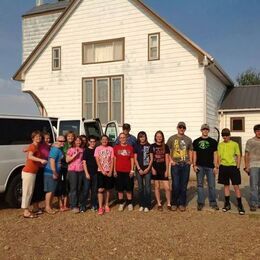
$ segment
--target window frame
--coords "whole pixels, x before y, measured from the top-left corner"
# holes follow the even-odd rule
[[[84,42],[82,44],[82,65],[96,64],[103,63],[115,62],[124,61],[125,59],[125,38],[123,37],[119,38],[118,38],[103,40],[98,41]],[[90,44],[98,44],[109,43],[113,43],[115,41],[120,41],[118,40],[122,40],[123,45],[122,48],[122,59],[116,60],[103,61],[95,62],[85,62],[84,59],[84,46]]]
[[[62,70],[61,69],[61,46],[55,46],[57,47],[52,47],[52,71]],[[56,58],[54,56],[54,51],[57,50],[59,51],[59,56],[60,57]],[[59,66],[57,67],[54,66],[55,62],[53,61],[55,60],[58,59],[59,63]]]
[[[231,132],[245,132],[245,117],[231,117],[230,120],[230,128]],[[240,130],[234,130],[234,126],[233,128],[234,122],[236,120],[242,120],[242,129]]]
[[[92,118],[96,118],[97,116],[97,80],[102,79],[108,79],[108,122],[113,121],[112,116],[112,79],[120,78],[121,80],[121,122],[117,122],[120,124],[118,125],[122,125],[124,121],[124,75],[111,75],[107,76],[89,77],[83,77],[82,80],[82,118],[85,118],[84,112],[84,103],[85,105],[84,96],[84,91],[85,83],[83,83],[87,80],[92,80],[93,84],[93,91],[92,95],[93,97]],[[104,126],[108,123],[101,122],[103,127]]]
[[[160,32],[156,32],[158,33],[152,33],[148,34],[148,44],[147,42],[148,46],[148,61],[151,61],[160,60]],[[150,49],[152,48],[150,45],[150,39],[153,35],[154,36],[156,35],[158,37],[157,40],[158,44],[157,49],[157,58],[151,58],[151,53]]]

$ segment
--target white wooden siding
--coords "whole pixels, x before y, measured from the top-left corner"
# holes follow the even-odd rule
[[[133,135],[142,130],[146,130],[151,141],[156,130],[160,129],[164,131],[166,138],[176,132],[177,121],[186,121],[188,129],[186,134],[194,138],[200,134],[199,130],[204,118],[204,85],[205,79],[203,67],[199,66],[196,54],[193,50],[146,15],[129,1],[121,0],[84,0],[78,7],[27,73],[23,90],[32,90],[44,104],[49,116],[74,117],[82,115],[82,78],[116,75],[124,75],[124,121],[131,123]],[[125,37],[125,60],[117,62],[82,65],[82,42],[94,41],[117,38]],[[160,61],[148,61],[148,34],[160,32]],[[61,71],[51,71],[51,50],[52,46],[61,46]]]
[[[61,12],[56,13],[39,15],[35,16],[24,17],[22,21],[23,33],[23,61],[27,58],[40,41],[47,32],[58,17],[60,16]]]
[[[206,109],[205,114],[206,116],[205,121],[209,124],[212,129],[215,127],[219,128],[219,124],[218,111],[227,88],[226,87],[213,73],[206,68],[205,67],[206,85]],[[216,132],[212,131],[212,137],[217,137]]]
[[[231,136],[241,137],[242,151],[243,155],[244,154],[246,141],[255,135],[253,129],[254,125],[259,124],[260,122],[260,111],[252,111],[244,112],[240,111],[242,112],[223,112],[225,113],[219,115],[221,129],[225,128],[229,128],[229,130],[231,126],[230,123],[230,118],[233,117],[245,117],[245,131],[243,132],[241,131],[237,132],[231,132]]]

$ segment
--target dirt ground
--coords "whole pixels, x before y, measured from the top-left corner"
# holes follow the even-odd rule
[[[260,214],[250,214],[249,212],[244,216],[233,213],[214,212],[208,209],[198,212],[194,206],[189,205],[186,212],[168,212],[164,206],[163,212],[157,211],[156,207],[148,213],[138,212],[138,204],[132,212],[128,212],[126,208],[123,212],[118,212],[117,205],[113,206],[111,212],[101,216],[89,210],[85,213],[75,214],[68,212],[59,212],[54,215],[43,214],[38,219],[25,219],[21,216],[22,212],[20,209],[7,209],[4,204],[0,203],[0,260],[11,259],[99,259],[260,259]],[[195,192],[195,187],[190,187],[189,196]]]

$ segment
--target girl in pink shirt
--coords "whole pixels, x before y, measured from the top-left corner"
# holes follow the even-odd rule
[[[83,167],[83,153],[84,149],[82,147],[81,149],[82,141],[80,136],[78,136],[75,140],[73,147],[69,148],[66,155],[66,161],[68,164],[68,177],[70,188],[69,194],[70,204],[71,210],[72,208],[73,213],[79,213],[79,207],[81,203],[80,199],[82,196],[81,192],[86,192],[86,187],[82,185],[87,178],[89,181],[89,176],[86,176]]]

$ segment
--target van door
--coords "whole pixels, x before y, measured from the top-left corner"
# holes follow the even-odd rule
[[[99,141],[101,136],[103,135],[103,131],[101,123],[99,119],[95,119],[93,120],[84,120],[84,125],[85,135],[88,137],[92,135],[96,137],[97,139],[97,141]]]
[[[65,136],[68,131],[72,131],[77,135],[82,134],[81,131],[81,120],[79,119],[71,119],[73,120],[67,119],[59,119],[58,122],[58,135],[63,135]]]
[[[118,135],[119,130],[118,129],[118,125],[117,121],[111,121],[109,122],[108,122],[105,129],[105,133],[109,138],[109,142],[111,146],[114,146],[115,144],[116,139]]]

